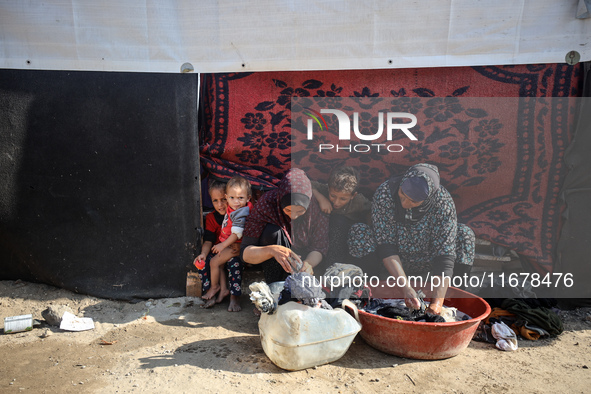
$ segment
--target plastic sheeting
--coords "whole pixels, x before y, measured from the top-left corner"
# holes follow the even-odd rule
[[[566,209],[563,216],[565,220],[558,245],[556,271],[572,274],[575,279],[573,283],[573,289],[569,289],[569,294],[575,294],[578,298],[587,299],[585,306],[591,305],[591,270],[589,264],[589,257],[591,253],[591,213],[589,201],[591,197],[591,158],[589,154],[591,147],[591,134],[589,130],[591,123],[591,84],[589,78],[591,70],[589,64],[584,66],[585,84],[580,109],[580,115],[574,138],[566,151],[565,161],[570,170],[564,181],[561,197]],[[582,300],[573,300],[573,305],[581,304]]]
[[[577,19],[579,0],[499,0],[494,2],[481,0],[377,1],[308,1],[267,0],[247,1],[133,0],[129,1],[107,0],[96,2],[73,0],[58,2],[5,0],[0,3],[0,68],[68,70],[122,71],[179,73],[184,63],[191,63],[196,72],[226,72],[243,71],[368,69],[547,63],[562,63],[571,50],[579,51],[582,61],[591,60],[591,24],[588,19]]]

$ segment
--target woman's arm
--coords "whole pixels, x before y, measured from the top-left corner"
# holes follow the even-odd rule
[[[457,217],[455,205],[452,198],[446,190],[440,189],[439,193],[440,197],[443,201],[438,215],[440,218],[437,224],[438,231],[432,234],[432,246],[436,253],[432,263],[432,279],[439,278],[439,286],[433,288],[432,300],[427,311],[435,314],[439,314],[448,288],[450,279],[453,275],[453,271],[456,255],[455,251],[457,234]]]
[[[441,310],[448,287],[449,283],[448,279],[444,278],[441,278],[441,282],[440,286],[434,287],[433,292],[429,306],[425,311],[434,314],[439,315],[441,312]]]
[[[323,257],[322,253],[315,251],[311,251],[306,257],[303,261],[303,266],[301,271],[306,272],[313,276],[314,273],[313,268],[315,267],[322,261]]]
[[[385,267],[393,278],[405,277],[403,291],[406,306],[412,309],[420,309],[420,304],[417,295],[415,291],[411,286],[405,273],[398,255],[393,255],[383,259],[383,263]],[[395,283],[399,283],[398,279]]]
[[[274,258],[283,268],[286,272],[291,273],[292,269],[290,264],[288,258],[292,253],[290,249],[280,245],[272,245],[262,246],[250,245],[245,248],[242,253],[242,258],[245,263],[254,264],[260,264],[267,260]]]

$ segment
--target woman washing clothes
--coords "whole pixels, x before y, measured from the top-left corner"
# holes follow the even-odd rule
[[[328,217],[322,213],[318,204],[312,193],[311,182],[303,171],[299,169],[291,169],[285,175],[276,189],[266,192],[256,203],[246,222],[241,247],[241,257],[244,262],[251,264],[262,264],[266,283],[270,283],[284,280],[293,270],[290,260],[294,253],[301,256],[303,263],[302,271],[313,274],[313,268],[321,262],[328,249]]]
[[[467,226],[457,222],[455,205],[450,194],[440,183],[438,167],[428,164],[417,164],[410,167],[404,175],[392,177],[377,188],[372,201],[372,227],[364,224],[355,224],[349,234],[349,245],[351,254],[357,257],[362,257],[374,251],[382,261],[389,274],[395,278],[404,277],[405,286],[403,292],[407,307],[418,310],[420,305],[416,292],[408,281],[407,276],[439,277],[440,286],[435,287],[427,313],[440,314],[449,282],[442,277],[462,276],[470,271],[474,260],[475,238],[473,231]]]

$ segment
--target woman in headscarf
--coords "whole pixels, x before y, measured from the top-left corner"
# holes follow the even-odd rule
[[[379,186],[374,195],[372,205],[372,218],[373,228],[362,224],[355,224],[349,235],[350,253],[358,258],[375,251],[392,277],[425,276],[429,273],[431,277],[438,276],[443,284],[435,289],[427,312],[440,314],[448,283],[442,278],[463,275],[470,272],[474,260],[475,238],[473,231],[468,227],[457,222],[455,205],[450,194],[440,183],[438,167],[428,164],[419,164],[411,166],[404,175],[393,177]],[[416,292],[405,279],[404,296],[408,307],[418,309],[419,303]]]
[[[266,283],[270,283],[284,280],[293,270],[289,260],[293,253],[301,256],[304,265],[302,270],[313,274],[313,268],[320,263],[328,248],[328,217],[322,213],[317,201],[313,196],[310,181],[302,169],[291,169],[285,175],[276,189],[266,192],[256,203],[246,222],[241,249],[241,256],[243,261],[250,264],[262,264]]]

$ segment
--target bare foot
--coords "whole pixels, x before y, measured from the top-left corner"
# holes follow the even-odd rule
[[[225,290],[221,290],[218,295],[216,301],[216,303],[221,303],[225,297],[227,297],[230,293],[228,289],[223,289]]]
[[[207,300],[213,299],[218,291],[220,290],[220,286],[219,285],[217,286],[213,286],[208,290],[206,294],[202,296],[202,299]]]
[[[208,300],[203,304],[202,303],[201,308],[209,308],[213,307],[216,303],[216,300],[213,298],[212,298]]]
[[[236,296],[232,295],[230,297],[230,303],[227,310],[230,312],[237,312],[241,311],[240,300],[240,296]]]

